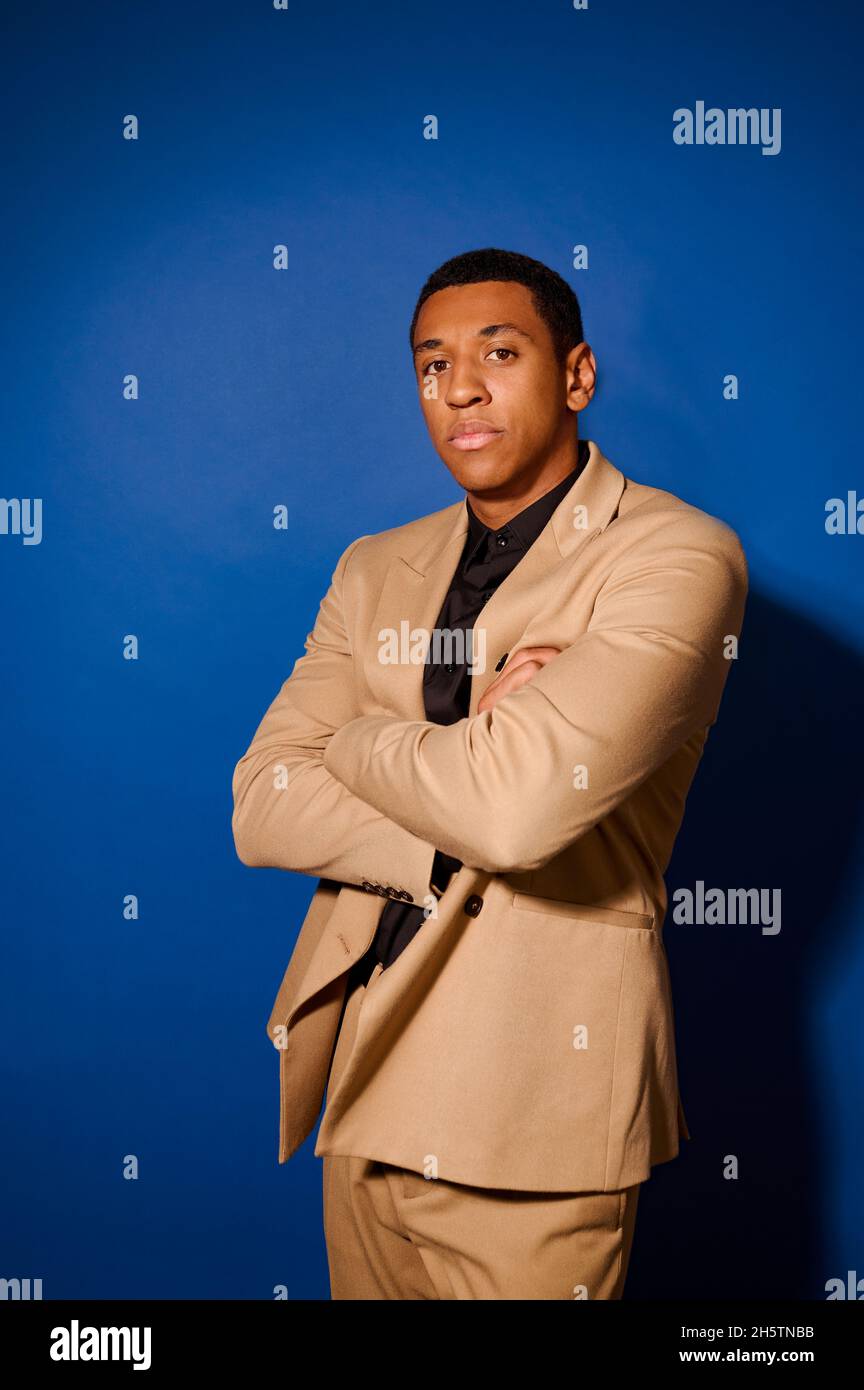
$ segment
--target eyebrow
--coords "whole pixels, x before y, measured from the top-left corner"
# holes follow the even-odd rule
[[[514,323],[501,323],[489,325],[479,330],[476,337],[490,338],[506,332],[520,336],[531,342],[535,342],[531,335]],[[434,338],[430,338],[417,343],[412,351],[414,355],[424,351],[442,347],[445,340]]]

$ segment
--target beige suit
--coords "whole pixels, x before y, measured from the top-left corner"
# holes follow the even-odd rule
[[[468,521],[463,501],[400,527],[353,541],[340,558],[302,656],[270,707],[235,772],[233,828],[238,855],[248,865],[276,866],[321,877],[266,1027],[280,1051],[280,1163],[311,1133],[324,1099],[350,965],[370,946],[386,894],[433,906],[428,880],[436,846],[465,863],[415,938],[368,992],[351,1051],[329,1096],[314,1153],[365,1157],[460,1184],[534,1192],[614,1192],[640,1183],[689,1136],[679,1098],[672,1003],[662,932],[666,900],[663,877],[709,726],[716,717],[744,607],[748,576],[740,542],[728,526],[668,493],[630,481],[590,442],[589,462],[526,555],[498,588],[475,623],[486,632],[486,669],[473,674],[469,717],[449,727],[429,723],[423,708],[421,663],[383,664],[381,634],[402,624],[431,633],[462,550]],[[563,649],[525,686],[480,715],[476,707],[501,656],[536,644]]]

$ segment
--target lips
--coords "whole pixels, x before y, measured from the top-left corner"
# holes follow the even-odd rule
[[[454,447],[462,451],[476,450],[484,447],[499,437],[504,432],[481,420],[470,419],[459,423],[449,437],[449,443]]]

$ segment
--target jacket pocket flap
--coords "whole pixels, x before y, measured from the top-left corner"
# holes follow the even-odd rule
[[[653,929],[654,915],[577,903],[570,901],[550,898],[514,891],[512,905],[515,909],[578,920],[588,923],[609,925],[648,930]]]

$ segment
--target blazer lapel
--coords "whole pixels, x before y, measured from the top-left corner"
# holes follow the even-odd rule
[[[534,616],[549,599],[549,586],[553,584],[555,572],[563,563],[572,564],[577,553],[607,526],[616,512],[624,486],[624,476],[603,456],[594,441],[588,441],[589,455],[585,468],[554,511],[549,521],[523,558],[497,588],[477,618],[475,626],[480,630],[476,640],[485,646],[485,669],[472,676],[469,718],[477,713],[477,705],[483,693],[496,677],[495,666],[505,654],[511,658],[520,648],[521,640]]]
[[[467,511],[462,501],[442,511],[430,537],[420,550],[398,553],[390,562],[369,634],[368,645],[362,656],[366,676],[384,711],[403,718],[422,720],[427,719],[423,698],[423,660],[407,660],[412,648],[416,651],[424,633],[432,633],[461,555],[468,529]],[[396,661],[383,661],[389,634],[394,634],[398,650]]]
[[[391,560],[370,630],[370,641],[362,657],[368,681],[384,712],[408,719],[424,720],[422,640],[429,641],[460,558],[469,526],[464,500],[440,512],[431,534],[418,549],[404,548]],[[476,714],[479,699],[498,674],[494,669],[500,658],[519,649],[519,641],[544,598],[548,603],[548,587],[555,569],[603,530],[614,515],[624,486],[624,476],[602,454],[595,442],[588,440],[589,457],[585,467],[523,559],[501,583],[474,622],[474,657],[469,716]],[[389,635],[396,648],[394,662],[382,660]]]

